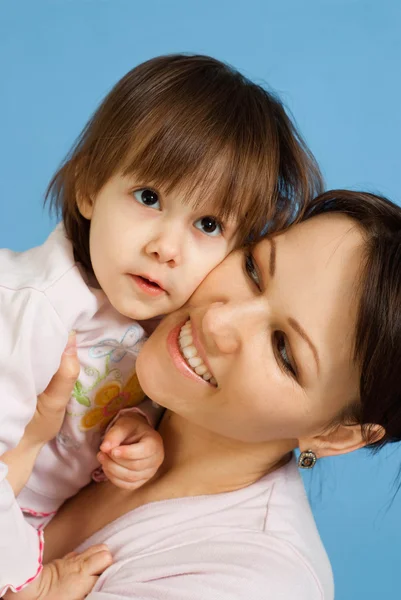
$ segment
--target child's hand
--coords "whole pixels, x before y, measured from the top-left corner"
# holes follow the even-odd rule
[[[102,466],[105,474],[112,483],[123,489],[134,490],[140,487],[154,476],[164,459],[164,453],[163,442],[160,434],[151,427],[143,416],[137,413],[129,413],[121,416],[106,434],[100,448],[98,459]]]
[[[112,564],[111,554],[104,544],[91,547],[82,553],[70,553],[63,558],[55,560],[45,565],[38,577],[19,592],[15,593],[9,590],[4,596],[4,600],[82,600],[92,589],[101,573]]]

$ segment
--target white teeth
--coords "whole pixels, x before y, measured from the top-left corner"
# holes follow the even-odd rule
[[[188,359],[197,356],[197,351],[195,347],[196,346],[191,345],[184,348],[182,348],[182,352],[186,359],[187,358]]]
[[[207,367],[203,364],[202,364],[194,369],[197,374],[202,376],[204,374],[207,372]]]
[[[185,348],[190,345],[193,344],[193,340],[192,336],[188,335],[184,335],[181,339],[180,337],[180,344],[181,348]]]
[[[187,320],[187,323],[181,328],[178,341],[182,354],[191,368],[193,369],[195,373],[202,377],[205,381],[209,381],[212,385],[217,386],[217,381],[208,370],[201,357],[198,356],[197,350],[193,343],[192,329],[191,322]]]
[[[201,358],[199,357],[195,357],[193,358],[189,358],[188,361],[189,365],[193,368],[200,366],[203,362]]]

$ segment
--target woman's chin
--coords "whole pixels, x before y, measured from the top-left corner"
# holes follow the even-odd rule
[[[150,398],[158,403],[158,399],[160,388],[158,384],[158,374],[159,370],[157,362],[157,358],[149,346],[152,346],[151,338],[148,339],[143,346],[138,356],[136,363],[136,373],[141,387],[144,393]]]

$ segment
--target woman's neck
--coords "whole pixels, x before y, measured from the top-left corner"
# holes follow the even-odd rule
[[[155,479],[152,483],[153,488],[167,488],[174,491],[173,496],[179,497],[221,493],[243,488],[255,482],[263,476],[288,462],[291,452],[296,445],[295,440],[290,440],[260,444],[251,444],[225,438],[190,423],[176,414],[167,411],[158,430],[164,440],[165,460]]]
[[[109,482],[90,484],[74,497],[66,501],[46,529],[46,561],[63,556],[74,549],[100,529],[129,512],[149,503],[176,498],[216,494],[233,491],[249,486],[266,474],[282,466],[288,459],[295,444],[290,441],[264,444],[248,444],[223,438],[194,425],[175,414],[166,412],[159,429],[164,441],[165,449],[165,461],[156,476],[142,487],[134,491],[119,489]],[[84,509],[88,506],[92,507],[89,515]]]

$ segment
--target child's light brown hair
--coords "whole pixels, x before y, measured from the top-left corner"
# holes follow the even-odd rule
[[[46,196],[53,208],[62,215],[67,234],[73,245],[75,257],[88,271],[92,271],[89,249],[89,222],[79,213],[76,196],[94,199],[105,184],[115,173],[132,174],[146,186],[155,186],[166,194],[175,189],[183,190],[187,200],[195,205],[207,202],[207,213],[221,220],[229,216],[239,219],[238,245],[261,234],[268,221],[281,228],[298,219],[311,198],[322,191],[322,179],[316,162],[277,98],[230,67],[208,56],[172,55],[154,58],[133,69],[118,82],[91,118],[65,161],[50,183]]]

